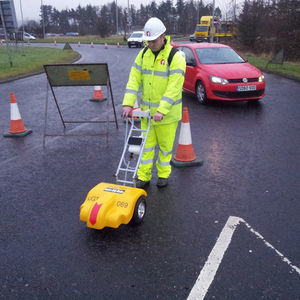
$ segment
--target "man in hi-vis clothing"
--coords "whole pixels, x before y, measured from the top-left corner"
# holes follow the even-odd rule
[[[184,78],[186,65],[185,60],[180,52],[172,50],[174,56],[169,67],[168,59],[171,52],[170,37],[165,34],[166,28],[159,18],[150,18],[146,23],[144,29],[144,37],[147,47],[139,52],[131,69],[123,101],[123,117],[127,118],[134,106],[140,86],[142,84],[142,96],[140,104],[140,108],[144,110],[149,109],[153,118],[141,161],[137,174],[138,178],[136,182],[136,187],[143,188],[147,186],[151,180],[156,146],[158,143],[159,149],[158,157],[156,164],[158,175],[157,187],[165,187],[168,183],[168,178],[171,172],[171,168],[170,161],[172,157],[172,151],[177,127],[182,115],[182,89]],[[141,129],[147,129],[147,120],[141,120]]]

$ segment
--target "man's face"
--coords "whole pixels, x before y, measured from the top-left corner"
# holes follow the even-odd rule
[[[148,44],[150,48],[153,52],[159,51],[162,47],[164,45],[165,35],[166,34],[163,34],[156,39],[152,41],[148,41]]]

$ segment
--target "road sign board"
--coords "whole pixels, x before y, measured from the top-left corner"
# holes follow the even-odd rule
[[[13,0],[0,0],[0,29],[2,28],[8,32],[14,32],[17,28],[18,27],[16,17],[15,9]]]

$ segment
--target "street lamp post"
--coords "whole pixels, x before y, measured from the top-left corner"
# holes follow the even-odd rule
[[[118,34],[119,31],[118,26],[118,7],[117,0],[116,1],[116,33]]]
[[[45,38],[45,28],[44,15],[44,11],[43,0],[41,0],[42,15],[42,19],[43,29],[43,38]]]
[[[210,43],[213,43],[214,39],[214,22],[215,6],[215,0],[213,0],[213,4],[212,19],[210,29]]]
[[[22,1],[20,0],[20,10],[21,14],[22,28],[22,32],[23,30],[22,34],[23,36],[22,41],[24,41],[24,25],[23,14],[22,5]]]

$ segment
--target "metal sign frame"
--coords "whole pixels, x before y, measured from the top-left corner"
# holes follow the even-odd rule
[[[48,91],[45,108],[45,120],[43,138],[43,147],[45,147],[45,142],[46,136],[83,136],[79,134],[66,134],[66,124],[71,123],[107,123],[107,129],[108,131],[108,124],[114,122],[118,129],[118,124],[115,107],[111,84],[108,67],[107,63],[89,63],[83,64],[54,64],[44,65],[44,69],[47,77],[47,92],[49,85],[58,111],[58,112],[64,128],[64,134],[49,134],[46,132],[47,128],[48,104]],[[110,96],[114,115],[114,120],[109,120],[109,97],[107,100],[107,116],[106,120],[66,120],[64,119],[56,96],[54,90],[55,87],[65,87],[68,86],[106,86],[108,96]],[[105,134],[95,134],[91,135],[85,134],[84,136],[99,136],[107,135],[107,131]]]

